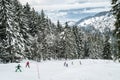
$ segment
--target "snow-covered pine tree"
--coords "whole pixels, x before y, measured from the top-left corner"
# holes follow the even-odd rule
[[[38,21],[37,17],[38,19],[38,14],[34,9],[33,7],[30,14],[30,18],[31,22],[30,20],[30,26],[29,24],[30,31],[29,31],[32,36],[33,36],[34,38],[35,34],[37,34],[37,29],[38,31],[37,26],[37,19]]]
[[[57,22],[57,30],[58,32],[62,32],[63,31],[62,24],[61,26],[59,19]]]
[[[23,10],[23,7],[20,3],[19,1],[15,0],[14,0],[15,10],[15,20],[18,24],[19,28],[19,33],[18,33],[20,37],[17,37],[18,41],[16,44],[16,50],[20,52],[17,53],[25,57],[26,57],[26,54],[29,54],[28,46],[30,45],[29,37],[29,33],[28,30],[29,32],[28,19],[25,13],[24,14],[25,10],[24,8]]]
[[[106,36],[107,39],[106,39],[104,43],[103,54],[102,55],[103,59],[111,59],[111,56],[110,45],[108,37]]]
[[[83,58],[84,52],[84,51],[83,45],[84,47],[83,43],[84,45],[83,40],[83,34],[81,29],[79,28],[77,27],[79,26],[73,26],[73,31],[75,38],[76,47],[78,58]]]
[[[89,48],[90,50],[89,45],[89,41],[85,41],[84,44],[84,58],[89,58]]]
[[[105,40],[104,40],[103,53],[102,55],[103,59],[112,59],[111,56],[111,45],[109,41],[110,41],[110,29],[106,27],[104,30],[104,36]]]
[[[36,30],[36,23],[35,21],[37,20],[35,20],[36,16],[35,17],[36,11],[35,13],[34,8],[31,12],[31,8],[29,4],[27,2],[25,6],[24,4],[23,11],[24,17],[23,15],[24,19],[23,17],[24,21],[23,19],[24,23],[23,21],[24,25],[20,28],[22,28],[21,31],[25,40],[24,43],[25,41],[25,56],[30,59],[33,59],[35,53],[36,54],[35,52],[34,54],[35,46],[33,49],[33,45],[37,42],[34,42],[36,38],[35,37],[35,33],[38,33],[34,31]]]
[[[1,14],[0,19],[0,24],[1,22],[0,27],[1,28],[0,32],[1,30],[0,34],[1,42],[3,43],[2,48],[4,48],[3,51],[1,50],[2,52],[0,53],[4,55],[4,59],[6,56],[7,61],[15,62],[13,61],[15,61],[15,57],[19,51],[19,50],[17,51],[18,46],[15,46],[19,44],[20,46],[21,44],[17,42],[19,42],[18,37],[21,37],[19,33],[20,27],[19,29],[18,23],[14,20],[16,19],[15,14],[15,9],[14,0],[0,0],[0,16]]]
[[[47,19],[48,23],[48,33],[50,34],[47,34],[46,39],[46,41],[48,45],[48,50],[47,48],[48,52],[47,50],[48,54],[48,58],[49,60],[53,58],[55,59],[56,58],[56,54],[54,50],[56,50],[52,47],[54,47],[55,37],[55,33],[56,27],[51,21],[48,17]]]
[[[63,31],[63,27],[58,19],[57,24],[55,30],[54,36],[55,34],[55,39],[53,47],[53,50],[57,59],[63,58],[64,56],[63,52],[64,54],[63,47],[63,36],[64,32]]]
[[[38,35],[38,39],[37,39],[39,44],[40,45],[38,45],[40,50],[39,51],[41,52],[37,53],[42,57],[40,58],[44,60],[48,59],[49,51],[49,41],[47,41],[49,36],[51,35],[51,30],[50,26],[49,22],[50,24],[48,17],[47,19],[43,10],[41,10],[41,13],[39,17],[38,16],[37,29],[39,30],[37,34]]]
[[[115,23],[114,38],[115,36],[116,40],[117,45],[116,45],[118,48],[117,54],[116,58],[119,59],[120,59],[120,0],[112,0],[112,9],[113,15],[114,15],[116,20]]]
[[[85,30],[84,34],[85,32],[84,37],[85,38],[84,42],[85,40],[84,45],[84,51],[85,49],[84,57],[87,58],[85,57],[90,58],[96,59],[103,58],[101,56],[103,52],[103,39],[102,35],[99,30],[95,29],[96,28],[92,25],[89,25],[89,28]],[[87,57],[88,55],[90,57]],[[85,56],[86,54],[87,56]]]
[[[38,14],[34,9],[33,7],[30,14],[30,19],[29,32],[31,36],[33,39],[31,39],[32,44],[31,45],[31,51],[30,49],[31,53],[31,57],[32,56],[31,58],[34,60],[38,60],[37,59],[39,55],[38,53],[39,47],[38,46],[39,44],[37,40],[38,36],[39,35],[37,35],[39,31],[38,28],[38,22],[37,24],[38,20],[38,16],[39,18]]]
[[[68,22],[65,23],[64,34],[64,44],[65,42],[64,47],[65,51],[64,55],[65,54],[64,56],[67,60],[67,58],[70,59],[77,58],[76,55],[77,57],[76,52],[76,50],[75,37],[72,30],[72,27],[68,25]]]

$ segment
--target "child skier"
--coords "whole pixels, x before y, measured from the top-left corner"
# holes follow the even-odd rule
[[[19,63],[16,67],[15,73],[16,72],[19,70],[21,72],[22,72],[20,68],[21,68],[21,65]]]
[[[30,69],[30,64],[28,60],[26,63],[26,67],[29,67]]]

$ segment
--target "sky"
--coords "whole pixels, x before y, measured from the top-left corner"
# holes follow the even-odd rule
[[[110,10],[111,3],[110,1],[112,0],[19,0],[23,5],[26,4],[27,1],[31,6],[31,7],[35,8],[36,11],[40,12],[42,8],[44,10],[47,16],[51,19],[52,19],[53,22],[57,22],[55,21],[59,20],[64,23],[66,21],[76,21],[88,16],[91,16],[95,14],[103,11],[107,11]]]

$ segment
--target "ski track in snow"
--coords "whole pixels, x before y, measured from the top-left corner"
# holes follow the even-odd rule
[[[68,67],[65,67],[64,64],[65,61],[63,60],[61,61],[53,61],[55,60],[49,61],[44,61],[40,62],[30,61],[30,68],[26,68],[25,66],[25,62],[27,61],[23,61],[20,63],[22,67],[22,72],[15,72],[15,68],[18,63],[1,64],[0,65],[0,80],[120,80],[120,63],[111,61],[109,60],[96,60],[88,59],[84,59],[82,60],[70,60],[66,61],[68,63]],[[82,62],[81,66],[79,62],[80,61]],[[73,61],[73,65],[71,64]]]

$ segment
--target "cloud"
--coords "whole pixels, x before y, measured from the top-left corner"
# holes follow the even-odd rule
[[[98,13],[104,11],[109,11],[111,9],[108,7],[106,8],[99,8],[87,10],[82,11],[81,13]]]
[[[21,1],[24,5],[26,2],[30,2],[28,3],[38,11],[42,9],[47,10],[59,10],[72,9],[81,8],[85,7],[83,8],[88,7],[98,7],[102,6],[105,7],[110,6],[110,2],[108,1],[102,1],[98,3],[98,1],[101,1],[99,0],[95,0],[97,1],[91,0],[86,0],[86,3],[85,0],[20,0],[20,3]],[[84,1],[84,3],[80,3],[83,2]]]
[[[55,15],[59,17],[67,15],[67,12],[58,12],[60,13],[57,14]]]
[[[20,0],[20,1],[23,5],[26,4],[27,1],[29,3],[31,7],[35,8],[36,11],[40,12],[42,8],[43,9],[44,9],[48,17],[52,19],[53,22],[57,22],[55,21],[60,20],[62,22],[68,21],[71,20],[77,21],[76,20],[80,19],[79,16],[89,16],[89,14],[92,15],[90,14],[94,15],[93,13],[101,12],[104,11],[108,11],[110,8],[111,4],[110,1],[112,0]],[[80,9],[85,9],[81,11]],[[74,10],[76,9],[77,11]],[[62,10],[64,11],[61,11]]]
[[[75,2],[77,0],[20,0],[21,3],[26,4],[24,3],[29,2],[32,6],[39,5],[47,5],[60,4],[66,4]]]
[[[60,20],[62,22],[63,20],[63,22],[67,20],[66,16],[67,14],[67,12],[59,12],[55,11],[55,13],[53,10],[52,12],[48,12],[47,15],[48,15],[50,19],[52,19],[53,22],[57,22],[55,21]]]

